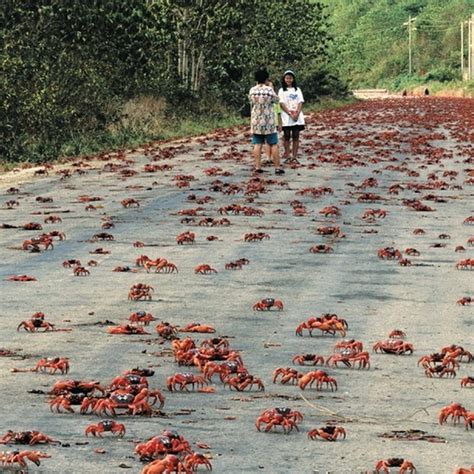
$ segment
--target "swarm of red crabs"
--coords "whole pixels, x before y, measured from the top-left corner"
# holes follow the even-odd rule
[[[80,414],[92,413],[100,417],[109,416],[114,417],[121,413],[126,413],[133,416],[138,415],[150,416],[153,412],[153,408],[159,401],[159,410],[164,406],[165,398],[159,390],[153,390],[149,388],[147,377],[152,376],[154,372],[147,369],[141,369],[137,368],[126,372],[112,380],[108,387],[103,387],[98,381],[62,380],[55,383],[50,393],[51,397],[49,403],[51,411],[75,413],[73,406],[78,406]],[[106,425],[90,428],[92,434],[104,431],[121,432],[125,433],[125,428]]]
[[[263,393],[270,372],[252,359],[261,348],[245,345],[253,341],[232,340],[215,324],[220,316],[207,303],[191,316],[184,309],[174,320],[169,313],[169,301],[162,297],[162,275],[171,274],[183,303],[195,304],[182,285],[183,271],[167,257],[139,255],[143,247],[171,247],[171,253],[192,255],[192,265],[186,272],[200,276],[194,279],[204,285],[239,278],[246,274],[231,270],[242,270],[250,261],[229,251],[228,238],[240,222],[248,227],[238,230],[239,244],[265,270],[264,260],[280,244],[279,237],[284,232],[290,236],[298,227],[310,229],[306,240],[291,240],[291,250],[296,255],[311,240],[309,264],[326,278],[324,265],[352,266],[358,272],[360,260],[345,252],[355,242],[354,235],[361,234],[368,249],[375,234],[388,235],[380,231],[387,215],[396,218],[395,206],[403,205],[402,212],[416,212],[421,219],[428,218],[423,213],[435,213],[441,204],[457,197],[455,191],[474,185],[473,156],[471,148],[462,147],[454,153],[435,144],[444,135],[429,122],[422,135],[410,133],[407,143],[418,158],[400,160],[393,153],[400,153],[401,131],[387,130],[376,134],[346,130],[347,143],[366,147],[362,156],[344,149],[343,143],[321,141],[305,144],[304,163],[287,164],[289,169],[314,170],[328,164],[356,176],[356,183],[345,183],[352,189],[341,196],[340,187],[254,177],[236,182],[236,174],[223,169],[227,159],[240,166],[248,156],[237,148],[236,132],[219,131],[207,137],[195,139],[204,160],[216,163],[199,165],[194,176],[181,169],[178,153],[191,151],[194,148],[184,142],[182,145],[146,144],[141,151],[149,163],[138,156],[137,150],[122,150],[98,155],[100,173],[111,176],[127,191],[117,198],[80,195],[72,202],[81,203],[82,216],[68,215],[69,210],[50,196],[36,196],[35,204],[42,210],[31,215],[44,215],[39,222],[27,222],[21,225],[3,224],[2,229],[14,229],[14,232],[42,232],[47,225],[68,222],[68,217],[84,217],[84,206],[90,221],[98,220],[89,243],[100,242],[111,248],[87,249],[97,260],[86,260],[80,252],[61,257],[65,271],[79,278],[68,279],[79,288],[93,280],[96,284],[104,267],[109,277],[129,288],[127,315],[123,322],[106,321],[107,328],[97,332],[105,336],[108,344],[129,344],[136,354],[146,354],[151,368],[156,357],[171,357],[175,366],[164,368],[158,387],[167,391],[166,408],[172,401],[186,398],[190,407],[197,404],[206,408],[205,398],[215,390],[233,392],[229,399],[244,402],[283,396],[276,389],[297,395],[338,400],[331,394],[353,377],[371,377],[372,372],[355,373],[356,370],[383,369],[384,356],[370,354],[359,339],[345,339],[350,329],[346,320],[330,312],[319,316],[297,315],[291,303],[255,293],[241,310],[250,316],[253,309],[263,317],[252,318],[252,329],[289,335],[288,321],[296,326],[296,336],[310,336],[287,342],[299,345],[288,352],[283,367],[274,368],[272,393]],[[48,351],[35,356],[30,368],[12,368],[11,372],[35,373],[35,381],[50,376],[68,376],[56,381],[47,397],[51,412],[96,415],[97,419],[79,429],[91,443],[122,438],[135,429],[140,417],[167,416],[160,410],[164,407],[165,395],[151,381],[152,369],[130,369],[107,383],[73,373],[77,368],[73,354]],[[448,268],[461,277],[474,268],[474,260],[453,258],[454,252],[468,252],[474,246],[474,236],[455,242],[459,235],[447,226],[436,230],[423,220],[425,230],[407,231],[416,244],[408,242],[403,247],[396,242],[379,243],[368,254],[373,262],[376,251],[380,260],[395,261],[402,266],[412,266],[409,258],[438,252],[453,252]],[[141,461],[149,463],[143,469],[143,474],[212,470],[210,454],[200,454],[191,449],[191,443],[181,434],[171,429],[142,437],[135,450]],[[186,192],[186,207],[166,214],[175,216],[176,224],[197,230],[149,233],[143,225],[137,235],[120,235],[126,209],[142,217],[151,194],[145,194],[169,180],[177,188],[174,193]],[[426,377],[445,379],[446,387],[454,384],[463,397],[469,394],[474,386],[474,377],[465,371],[473,358],[467,347],[455,344],[444,347],[417,360]],[[256,418],[256,430],[296,435],[302,429],[303,413],[287,407],[268,408]],[[67,235],[58,229],[19,239],[17,249],[27,259],[55,256]],[[20,338],[33,337],[36,342],[62,336],[53,332],[69,332],[69,328],[59,329],[38,311],[17,326]],[[404,330],[392,330],[385,339],[373,343],[373,352],[401,356],[414,354],[414,344],[407,342]],[[347,430],[330,419],[316,426],[313,424],[306,435],[326,450],[328,442],[343,442]],[[8,431],[0,438],[0,445],[54,445],[60,442],[39,431]],[[453,423],[469,430],[473,428],[474,414],[456,401],[439,411],[439,424]],[[0,453],[0,462],[8,469],[27,469],[27,461],[39,465],[47,453],[26,450]],[[380,473],[417,471],[411,461],[403,457],[391,457],[376,462],[375,471]],[[28,193],[12,187],[6,193],[18,195],[18,199],[5,202],[4,212],[13,214],[24,209]],[[295,194],[277,207],[263,209],[262,198],[275,190]],[[463,317],[470,311],[472,297],[458,294],[449,301]],[[86,156],[80,165],[56,171],[62,181],[91,167]],[[135,253],[131,261],[109,261],[122,244]],[[359,314],[351,318],[350,334],[356,336],[364,322]],[[32,282],[38,280],[29,274],[12,275],[6,279],[13,282]],[[474,222],[472,215],[457,220],[465,233]],[[22,357],[18,350],[0,349],[0,357]],[[48,164],[35,172],[34,176],[48,176],[54,167]],[[262,292],[281,294],[277,286],[262,284]],[[266,340],[264,350],[277,351],[281,344]],[[219,142],[229,144],[229,150],[219,155]],[[450,124],[450,135],[457,136],[463,131]],[[379,148],[379,143],[395,143],[390,150]],[[463,160],[461,172],[448,168]],[[212,264],[207,250],[211,242],[214,249]],[[316,277],[311,283],[325,297]],[[7,284],[22,292],[28,285]],[[388,183],[383,179],[392,172],[396,178]],[[140,273],[144,282],[138,283],[131,278]],[[381,316],[375,326],[383,329],[385,322]],[[37,274],[40,281],[34,288],[45,282],[40,271]],[[338,303],[345,304],[350,300],[341,295]],[[465,474],[472,470],[459,468],[457,474]],[[116,217],[108,214],[114,204]],[[160,161],[175,158],[172,165]],[[304,271],[298,262],[294,272]],[[347,237],[340,228],[351,229]],[[421,384],[430,381],[421,374]],[[388,362],[403,363],[398,357]],[[421,345],[419,338],[414,340],[418,349]],[[279,261],[272,253],[271,263]],[[459,374],[459,382],[450,380]]]

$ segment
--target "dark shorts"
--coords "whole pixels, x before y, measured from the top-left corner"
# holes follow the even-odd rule
[[[304,129],[306,127],[303,125],[295,125],[291,126],[285,126],[281,128],[283,128],[284,138],[285,142],[290,140],[290,138],[295,141],[299,139],[299,135],[300,131]]]
[[[275,133],[265,135],[263,134],[253,134],[252,137],[252,144],[262,144],[266,143],[269,145],[274,145],[278,144],[278,135],[275,131]]]

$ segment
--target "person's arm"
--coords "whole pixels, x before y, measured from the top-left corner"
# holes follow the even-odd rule
[[[299,103],[298,104],[297,109],[294,111],[293,111],[291,115],[294,121],[297,121],[300,114],[302,110],[302,107],[303,103],[301,102]]]
[[[275,106],[275,111],[277,119],[277,127],[279,132],[281,132],[282,128],[281,109],[281,107],[279,103],[278,102]]]
[[[284,93],[283,89],[280,89],[278,94],[279,98],[281,110],[287,114],[290,115],[290,112],[287,107],[285,103],[285,100]]]
[[[296,121],[297,121],[300,114],[301,113],[304,101],[303,95],[301,89],[298,88],[298,96],[299,100],[297,108],[294,113],[293,119]]]

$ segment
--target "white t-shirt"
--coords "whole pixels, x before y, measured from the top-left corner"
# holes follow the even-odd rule
[[[300,88],[296,89],[292,87],[285,90],[280,87],[278,94],[280,100],[280,104],[285,105],[289,111],[297,110],[298,104],[304,102],[303,94]],[[305,122],[303,113],[301,111],[296,121],[294,121],[282,108],[281,112],[282,126],[304,125]]]

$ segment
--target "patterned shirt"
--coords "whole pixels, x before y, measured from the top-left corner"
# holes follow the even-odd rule
[[[268,135],[277,132],[275,116],[274,104],[279,102],[278,96],[277,96],[272,88],[268,86],[260,84],[251,88],[249,92],[249,99],[252,105],[251,116],[251,132],[254,134]]]

